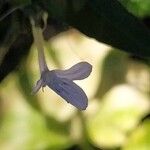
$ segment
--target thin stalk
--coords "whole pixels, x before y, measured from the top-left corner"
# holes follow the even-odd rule
[[[4,15],[0,16],[0,21],[1,21],[11,14],[11,13],[20,8],[22,7],[20,6],[12,8],[11,9],[7,11]]]
[[[48,69],[45,58],[44,51],[44,43],[43,45],[44,41],[42,31],[43,30],[39,27],[37,27],[36,28],[35,23],[33,19],[29,19],[31,20],[32,30],[33,35],[35,44],[37,48],[38,52],[38,57],[40,72],[41,73],[47,70],[48,70]]]

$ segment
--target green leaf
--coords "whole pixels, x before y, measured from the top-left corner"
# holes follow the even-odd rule
[[[23,95],[22,95],[17,87],[16,80],[16,76],[14,76],[10,75],[7,79],[3,85],[4,88],[1,88],[1,94],[0,94],[4,111],[3,115],[0,119],[1,119],[0,130],[0,149],[5,150],[11,149],[12,150],[36,150],[40,149],[43,150],[50,149],[57,150],[63,148],[69,147],[72,143],[72,142],[69,135],[70,135],[69,130],[70,123],[68,122],[59,122],[57,121],[53,118],[45,115],[45,114],[38,111],[34,109],[25,100]],[[10,91],[8,95],[8,92],[5,91]]]
[[[141,22],[141,21],[131,14],[116,0],[88,0],[85,4],[80,11],[76,12],[68,7],[71,7],[68,5],[66,5],[66,9],[65,14],[60,16],[55,13],[51,13],[54,15],[53,17],[64,20],[65,21],[70,25],[76,28],[83,33],[88,36],[97,39],[97,40],[118,48],[130,53],[143,57],[149,57],[150,55],[150,32]]]
[[[119,0],[127,9],[135,15],[139,16],[140,17],[144,17],[148,16],[146,17],[150,16],[150,1],[148,0],[133,0],[135,1],[131,0]]]
[[[124,147],[123,146],[123,150],[149,150],[150,146],[150,120],[145,120],[129,137]]]
[[[124,83],[125,82],[125,78],[127,71],[127,65],[128,55],[125,53],[119,51],[115,49],[114,49],[110,51],[109,52],[106,56],[103,63],[102,70],[101,74],[102,73],[100,82],[96,93],[96,97],[100,98],[104,96],[104,94],[114,86],[118,84]]]
[[[65,126],[63,126],[59,123],[51,119],[51,126],[47,127],[45,120],[45,118],[40,114],[35,111],[28,109],[25,108],[25,107],[19,106],[23,108],[18,112],[17,108],[8,112],[7,113],[7,114],[3,116],[3,121],[1,125],[0,136],[0,149],[7,150],[5,149],[10,149],[14,150],[18,149],[26,150],[30,150],[45,149],[49,147],[51,149],[59,149],[63,147],[67,147],[70,145],[69,134],[67,136],[67,132],[63,130]],[[60,128],[62,131],[64,132],[60,132]],[[57,127],[58,131],[56,129]]]
[[[106,40],[108,41],[115,44],[119,46],[117,47],[133,53],[136,55],[143,56],[147,57],[150,56],[150,33],[140,21],[135,17],[128,13],[118,1],[114,0],[92,0],[91,3],[94,13],[97,17],[99,17],[98,21],[101,25],[103,28],[101,33],[98,34],[104,35],[104,41],[106,37]],[[99,19],[102,18],[102,20]]]
[[[0,26],[0,66],[5,56],[9,50],[9,49],[13,43],[16,39],[18,35],[20,30],[20,26],[19,23],[18,23],[16,18],[9,18],[8,17],[9,21],[6,20],[1,23]]]
[[[119,147],[122,146],[127,139],[127,133],[131,132],[136,126],[144,115],[146,115],[149,110],[149,102],[148,97],[142,94],[141,93],[130,86],[126,85],[120,85],[122,86],[117,86],[113,88],[106,94],[102,101],[103,101],[100,106],[102,107],[99,110],[93,117],[89,118],[87,123],[88,129],[89,138],[90,138],[92,142],[100,148],[102,147],[109,148]]]

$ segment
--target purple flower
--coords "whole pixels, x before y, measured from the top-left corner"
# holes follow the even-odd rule
[[[66,70],[53,70],[51,71],[47,69],[41,73],[41,77],[39,81],[38,79],[36,86],[33,89],[33,93],[34,93],[38,92],[41,87],[43,87],[47,86],[57,93],[59,95],[69,103],[81,110],[85,110],[88,104],[88,99],[85,93],[77,84],[72,81],[75,80],[81,80],[87,78],[90,74],[92,70],[92,66],[89,63],[85,62],[80,62],[70,68]]]
[[[35,22],[33,18],[30,18],[30,20],[32,27],[32,31],[34,39],[35,45],[37,46],[38,54],[39,67],[41,75],[41,76],[40,80],[38,80],[36,85],[33,89],[33,93],[37,93],[42,86],[42,88],[46,86],[47,86],[50,88],[63,98],[69,103],[81,110],[85,110],[88,104],[88,99],[85,93],[78,85],[73,82],[73,80],[81,80],[88,77],[90,74],[92,70],[92,66],[88,63],[86,62],[82,62],[78,63],[70,68],[66,70],[52,70],[50,71],[47,66],[44,53],[44,44],[43,46],[44,41],[41,27],[35,26]]]

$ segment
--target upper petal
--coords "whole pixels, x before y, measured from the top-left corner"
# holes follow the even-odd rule
[[[61,78],[66,78],[70,80],[81,80],[88,77],[90,74],[92,70],[92,65],[87,62],[81,62],[79,63],[78,63],[70,68],[66,70],[55,70],[56,75]]]

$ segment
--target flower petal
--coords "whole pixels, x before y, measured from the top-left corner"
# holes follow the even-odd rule
[[[88,104],[88,100],[86,95],[84,91],[76,84],[72,81],[64,78],[61,78],[57,77],[55,73],[50,72],[49,71],[45,77],[43,75],[43,79],[50,88],[63,98],[69,103],[81,110],[85,110]],[[48,80],[47,76],[50,76],[50,80]]]
[[[34,94],[38,92],[40,88],[44,86],[43,83],[44,82],[40,79],[41,80],[38,80],[36,84],[33,88],[32,90],[32,94]]]
[[[55,70],[56,75],[61,78],[66,78],[70,80],[81,80],[88,77],[90,74],[92,70],[92,65],[86,62],[81,62],[79,63],[78,63],[70,68],[66,70]]]

